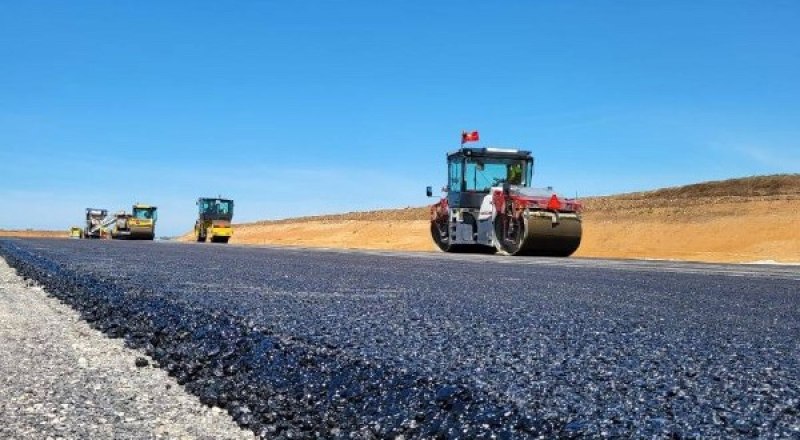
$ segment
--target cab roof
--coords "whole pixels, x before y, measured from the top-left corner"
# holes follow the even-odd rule
[[[515,159],[528,159],[532,158],[530,151],[514,149],[493,147],[481,148],[464,147],[460,149],[447,154],[448,159],[459,157],[477,157],[492,158]]]

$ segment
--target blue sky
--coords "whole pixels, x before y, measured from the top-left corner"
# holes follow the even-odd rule
[[[579,195],[607,194],[746,175],[800,172],[800,2],[791,1],[353,1],[153,2],[143,1],[3,2],[0,6],[0,196],[5,202],[0,213],[0,228],[62,228],[81,222],[85,206],[124,209],[137,200],[160,206],[159,234],[176,234],[192,228],[197,196],[222,194],[236,199],[236,220],[244,221],[331,212],[427,204],[424,186],[445,184],[444,152],[457,148],[461,129],[480,129],[483,146],[523,146],[537,156],[536,184]]]

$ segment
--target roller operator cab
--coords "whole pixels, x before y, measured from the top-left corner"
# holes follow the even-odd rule
[[[197,202],[198,210],[198,218],[194,228],[195,236],[198,242],[204,242],[209,238],[211,242],[220,243],[227,243],[233,234],[232,222],[234,204],[233,200],[217,197],[219,198],[199,198]]]
[[[447,155],[448,179],[444,197],[431,207],[431,232],[433,240],[440,249],[447,252],[500,252],[511,255],[536,255],[569,256],[579,247],[581,235],[580,203],[573,199],[566,199],[550,189],[537,189],[532,187],[534,159],[529,151],[497,148],[462,148]],[[432,197],[432,191],[429,186],[427,193]]]

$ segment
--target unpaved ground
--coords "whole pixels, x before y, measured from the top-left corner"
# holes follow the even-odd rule
[[[33,238],[68,238],[68,231],[58,231],[36,230],[12,230],[0,229],[0,237],[10,237]]]
[[[143,355],[125,348],[121,340],[111,340],[91,328],[71,309],[45,294],[39,287],[27,286],[0,257],[0,412],[0,439],[253,439],[252,432],[241,430],[225,412],[201,405],[197,398],[187,393],[162,370],[149,366],[137,368],[134,361]]]
[[[272,244],[293,246],[362,249],[379,249],[413,251],[431,251],[435,250],[428,231],[429,222],[417,220],[408,221],[339,220],[341,221],[317,221],[294,223],[239,225],[235,228],[231,243],[240,244]]]
[[[750,262],[768,260],[779,262],[800,262],[800,174],[758,177],[705,183],[655,191],[585,199],[583,243],[575,256],[588,257],[674,259],[716,262]],[[232,244],[267,244],[296,246],[427,251],[436,250],[430,238],[427,208],[423,207],[271,221],[236,225]],[[192,240],[187,234],[182,240]]]
[[[589,212],[586,216],[584,240],[577,254],[583,256],[617,258],[650,258],[729,262],[752,262],[770,260],[778,262],[800,262],[800,199],[788,200],[733,202],[704,206],[689,206],[675,210],[666,208],[628,218],[600,212]]]

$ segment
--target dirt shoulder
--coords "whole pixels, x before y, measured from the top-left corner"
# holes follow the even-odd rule
[[[576,255],[586,257],[668,259],[716,262],[750,262],[767,261],[800,263],[800,175],[763,176],[704,183],[660,190],[585,199],[583,242]],[[278,220],[236,225],[232,243],[365,249],[383,249],[413,251],[434,251],[429,230],[429,211],[427,207],[420,207]],[[188,234],[181,238],[190,242],[192,236]]]
[[[33,238],[67,238],[69,234],[67,231],[58,231],[36,230],[10,230],[0,229],[0,237],[10,237]]]

